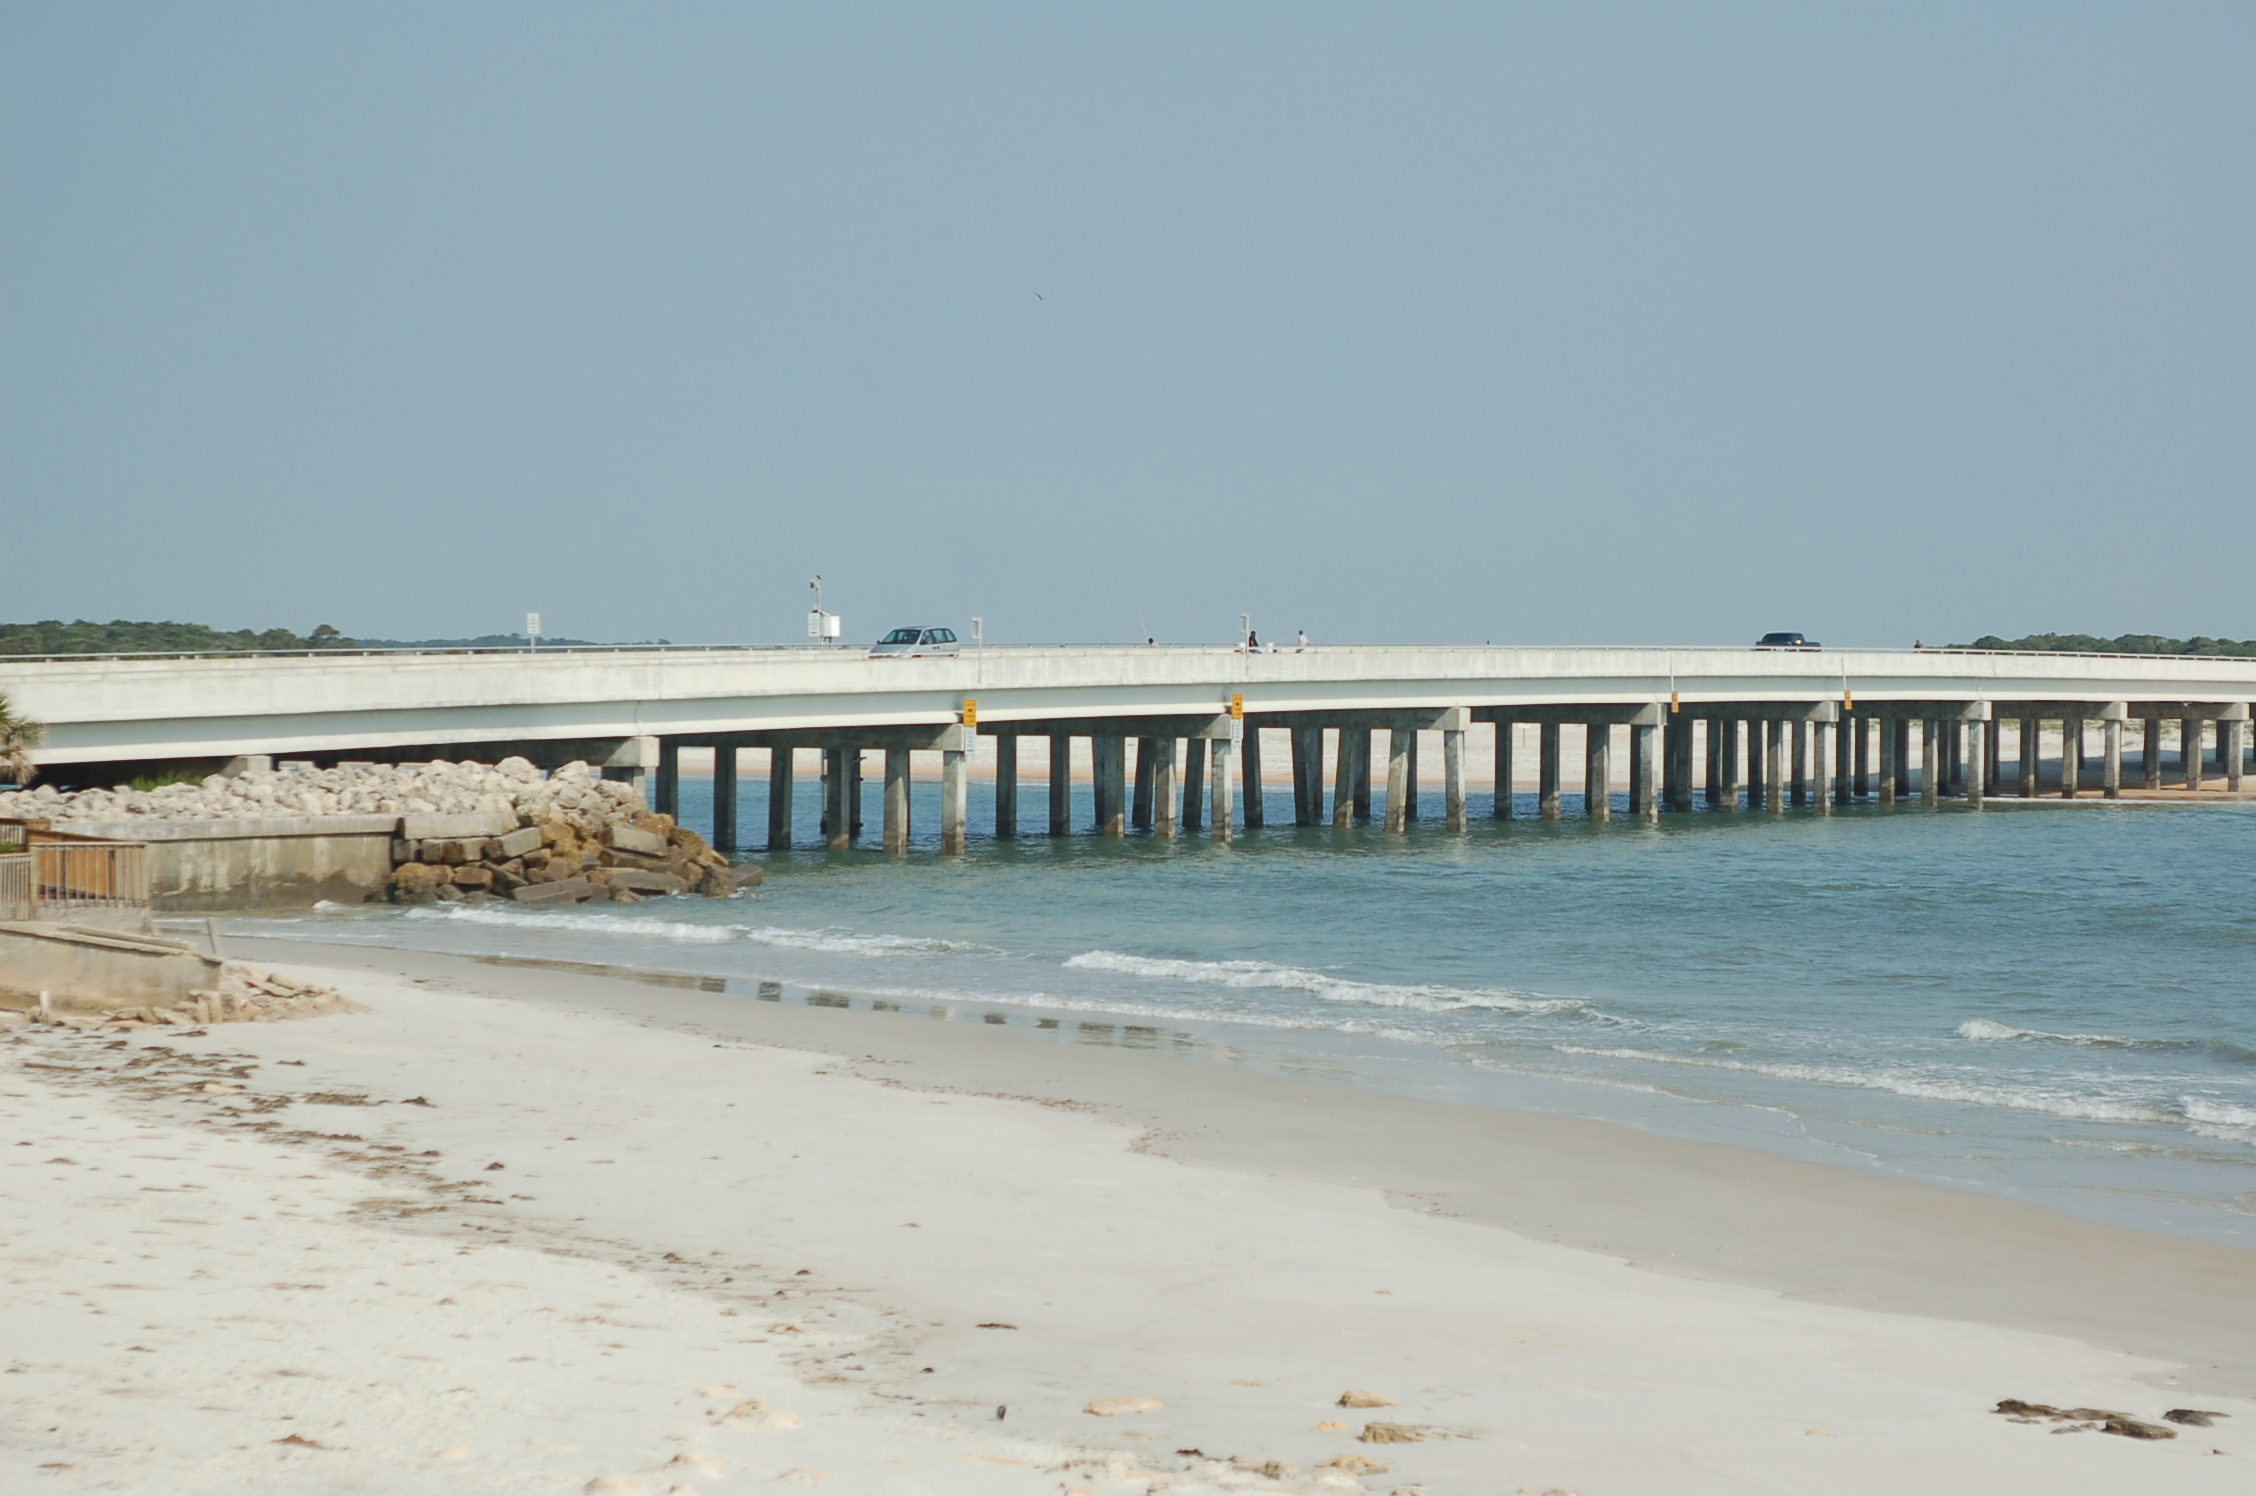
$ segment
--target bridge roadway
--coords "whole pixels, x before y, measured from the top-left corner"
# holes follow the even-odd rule
[[[1296,824],[1343,823],[1369,817],[1372,733],[1388,733],[1386,822],[1415,817],[1417,731],[1441,731],[1447,818],[1464,822],[1464,738],[1471,723],[1536,724],[1540,815],[1560,813],[1562,726],[1581,724],[1587,813],[1609,816],[1615,739],[1627,738],[1631,813],[1645,818],[1693,804],[1810,807],[1911,793],[1915,739],[1922,798],[2037,792],[2037,724],[2060,723],[2071,764],[2084,768],[2087,724],[2098,724],[2099,791],[2120,792],[2124,724],[2142,724],[2145,783],[2160,788],[2162,723],[2174,720],[2189,742],[2215,741],[2214,768],[2238,792],[2248,754],[2256,659],[1882,650],[1776,651],[1714,647],[1326,646],[1250,653],[1229,647],[1009,646],[944,658],[871,658],[859,649],[714,647],[48,658],[0,661],[0,690],[48,730],[41,764],[117,767],[283,755],[320,761],[523,755],[548,766],[583,757],[616,776],[649,777],[658,808],[671,808],[680,747],[824,749],[824,837],[848,844],[860,828],[860,750],[886,751],[886,845],[905,848],[910,754],[942,754],[942,845],[963,845],[965,757],[975,731],[997,740],[997,835],[1017,834],[1016,742],[1040,735],[1065,762],[1074,737],[1090,739],[1099,831],[1231,829],[1265,822],[1259,759],[1263,728],[1289,733]],[[791,753],[772,753],[769,845],[789,845]],[[718,753],[716,834],[735,845],[735,752]],[[1512,783],[1513,731],[1495,732],[1497,783]],[[2001,783],[2005,724],[2018,733],[2017,781]],[[1066,830],[1065,778],[1051,775],[1051,830]],[[1328,731],[1336,786],[1327,815],[1321,769]],[[2180,771],[2198,785],[2205,755],[2194,752]],[[1131,802],[1127,741],[1138,740]],[[2067,773],[2060,790],[2077,794],[2085,775]]]

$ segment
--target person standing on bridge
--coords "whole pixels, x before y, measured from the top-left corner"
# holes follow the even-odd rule
[[[1304,628],[1297,632],[1296,651],[1306,649],[1309,645],[1309,637]]]

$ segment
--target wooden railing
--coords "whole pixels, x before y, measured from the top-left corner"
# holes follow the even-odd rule
[[[147,843],[101,839],[55,831],[48,821],[0,821],[0,918],[69,919],[74,913],[102,909],[146,909],[150,898],[150,858]]]
[[[28,852],[0,853],[0,921],[30,920],[35,917],[36,911],[33,895],[35,858]]]

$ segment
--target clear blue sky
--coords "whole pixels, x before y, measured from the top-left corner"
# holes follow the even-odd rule
[[[811,572],[853,636],[984,613],[995,639],[1221,638],[1245,610],[1268,635],[1333,639],[1733,642],[1779,627],[1850,645],[2065,629],[2256,635],[2256,6],[1426,6],[64,5],[0,4],[0,595],[5,619],[151,617],[407,637],[511,630],[534,607],[554,634],[766,641],[801,635]]]

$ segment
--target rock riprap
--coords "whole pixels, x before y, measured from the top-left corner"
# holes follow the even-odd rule
[[[0,818],[49,819],[57,828],[151,818],[172,822],[339,816],[399,816],[401,834],[394,839],[387,897],[408,904],[506,899],[524,903],[626,902],[681,892],[722,898],[761,881],[756,868],[738,868],[670,816],[653,813],[633,785],[604,779],[585,762],[573,762],[547,775],[521,757],[490,764],[439,761],[413,765],[346,764],[324,770],[296,764],[140,790],[124,787],[61,792],[49,786],[0,794]]]

